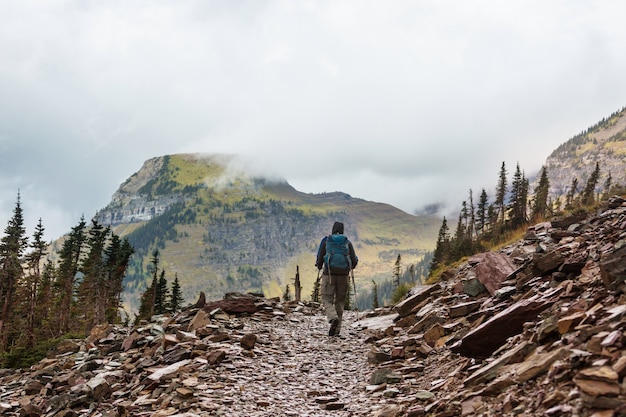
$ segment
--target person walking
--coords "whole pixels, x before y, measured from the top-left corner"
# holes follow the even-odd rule
[[[329,336],[340,336],[341,327],[344,307],[349,285],[349,273],[358,265],[358,259],[352,243],[344,234],[344,224],[340,222],[334,222],[330,235],[324,237],[321,241],[317,252],[316,265],[318,271],[322,269],[321,284],[321,294],[323,306],[330,325]]]

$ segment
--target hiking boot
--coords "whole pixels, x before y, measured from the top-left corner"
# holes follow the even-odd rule
[[[329,336],[334,336],[336,333],[339,322],[339,320],[337,319],[332,319],[330,322]]]

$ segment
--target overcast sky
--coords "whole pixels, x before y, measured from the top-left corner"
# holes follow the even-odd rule
[[[0,0],[0,226],[3,232],[20,190],[29,237],[41,217],[49,241],[70,230],[84,213],[87,220],[108,203],[120,184],[152,157],[183,152],[244,154],[255,158],[255,165],[269,168],[302,192],[342,191],[359,198],[391,204],[411,213],[429,204],[444,203],[457,212],[471,187],[476,194],[495,185],[502,161],[512,173],[517,163],[531,177],[558,145],[626,105],[626,1],[604,1],[421,1],[340,1],[203,0],[193,1],[68,1]]]

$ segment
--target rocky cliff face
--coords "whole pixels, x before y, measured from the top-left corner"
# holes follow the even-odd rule
[[[185,201],[185,197],[180,193],[154,195],[141,191],[146,185],[157,180],[166,168],[166,158],[152,158],[144,163],[141,169],[122,184],[118,190],[114,193],[108,206],[96,213],[95,219],[102,224],[114,227],[125,224],[130,224],[148,221],[162,214],[175,203]]]
[[[601,178],[597,185],[597,191],[602,190],[605,181],[610,173],[612,180],[612,184],[626,184],[626,108],[625,108],[571,139],[555,150],[547,159],[545,165],[547,169],[550,182],[550,191],[552,196],[562,196],[567,194],[575,177],[578,181],[579,191],[583,188],[598,162],[601,170]]]

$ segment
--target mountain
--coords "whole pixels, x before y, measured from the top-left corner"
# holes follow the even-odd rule
[[[362,200],[340,192],[309,194],[297,191],[284,180],[258,174],[239,157],[232,155],[177,154],[157,157],[146,161],[140,170],[129,177],[114,194],[110,203],[96,214],[95,219],[121,237],[127,237],[136,250],[125,281],[125,304],[133,311],[138,305],[138,299],[149,279],[148,267],[154,250],[159,249],[161,268],[170,282],[178,276],[185,301],[194,301],[202,290],[211,298],[218,298],[230,291],[261,291],[269,297],[282,295],[288,283],[292,288],[298,267],[305,299],[311,294],[316,277],[315,256],[321,238],[329,232],[334,221],[342,221],[359,257],[359,264],[355,272],[357,287],[369,286],[372,280],[390,279],[395,261],[400,254],[403,266],[420,261],[425,252],[433,250],[440,222],[436,216],[414,216],[389,205]]]
[[[578,181],[579,192],[584,186],[598,162],[601,173],[601,177],[596,190],[602,189],[606,179],[610,172],[612,184],[626,184],[626,107],[607,118],[603,119],[595,125],[575,136],[555,149],[547,159],[545,164],[550,182],[550,195],[557,197],[566,195],[570,188],[575,177]]]

